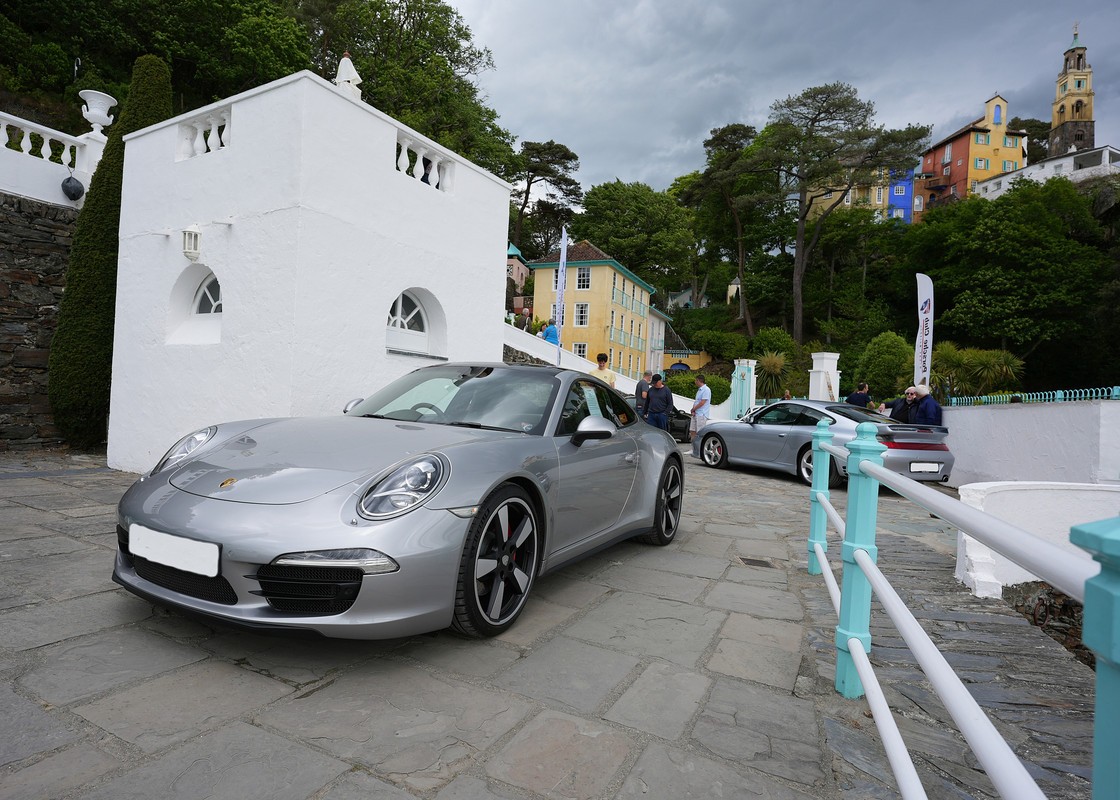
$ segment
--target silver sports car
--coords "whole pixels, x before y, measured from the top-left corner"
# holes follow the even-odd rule
[[[417,369],[334,417],[262,419],[213,425],[183,438],[120,500],[115,582],[154,602],[252,629],[305,629],[341,638],[388,638],[447,628],[472,636],[494,636],[510,627],[524,607],[536,578],[620,540],[634,537],[654,545],[668,545],[676,534],[682,504],[683,466],[675,443],[667,433],[643,423],[619,395],[592,376],[551,367],[497,364],[448,364]]]
[[[856,437],[856,426],[864,421],[877,425],[877,439],[888,448],[883,453],[884,467],[916,480],[944,482],[949,479],[955,460],[945,441],[948,433],[947,427],[905,424],[859,407],[840,402],[797,400],[778,402],[749,413],[738,421],[720,421],[707,424],[693,442],[692,455],[713,468],[732,464],[769,468],[794,474],[807,484],[812,480],[812,434],[819,420],[827,420],[834,437],[831,444],[843,446]],[[828,484],[835,487],[846,474],[845,465],[832,457]]]

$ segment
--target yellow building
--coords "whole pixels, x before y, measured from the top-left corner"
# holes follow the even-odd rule
[[[816,217],[835,204],[840,208],[863,208],[872,210],[878,220],[889,216],[890,198],[890,174],[885,168],[879,167],[870,182],[857,184],[846,191],[842,189],[822,189],[815,192],[810,198],[809,217]]]
[[[552,252],[544,259],[529,265],[534,271],[534,312],[538,318],[556,318],[563,348],[594,362],[599,352],[608,354],[609,368],[621,375],[638,379],[649,361],[650,298],[656,289],[586,240],[569,245],[567,250],[565,290],[562,309],[557,307],[557,275],[559,264],[559,250]],[[656,372],[660,363],[648,367]]]

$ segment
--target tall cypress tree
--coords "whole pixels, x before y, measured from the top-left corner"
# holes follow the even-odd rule
[[[121,198],[124,160],[123,136],[169,118],[173,114],[170,69],[157,56],[145,55],[135,61],[127,100],[117,123],[109,128],[105,151],[93,177],[86,201],[76,223],[66,275],[66,284],[49,358],[48,394],[56,424],[67,442],[76,447],[95,447],[105,440],[109,410]]]

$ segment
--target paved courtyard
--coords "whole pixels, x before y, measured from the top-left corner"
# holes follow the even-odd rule
[[[898,796],[865,702],[843,700],[832,691],[834,616],[822,581],[805,573],[807,490],[791,478],[761,472],[709,470],[686,456],[686,515],[678,541],[666,549],[625,543],[540,582],[523,618],[504,637],[470,642],[445,632],[383,643],[264,637],[200,624],[136,598],[111,583],[116,501],[135,476],[109,471],[98,457],[50,453],[0,453],[0,798],[166,798],[452,800],[535,798],[882,798]],[[1050,798],[1089,798],[1093,673],[1001,602],[973,599],[952,580],[955,531],[892,494],[881,501],[879,561]],[[989,797],[995,793],[884,614],[873,613],[874,659],[930,798]]]

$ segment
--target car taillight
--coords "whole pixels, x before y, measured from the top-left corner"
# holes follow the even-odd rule
[[[906,442],[899,442],[891,440],[880,439],[880,442],[890,449],[923,450],[931,451],[935,450],[940,451],[948,451],[949,449],[947,445],[943,443],[928,443]]]

